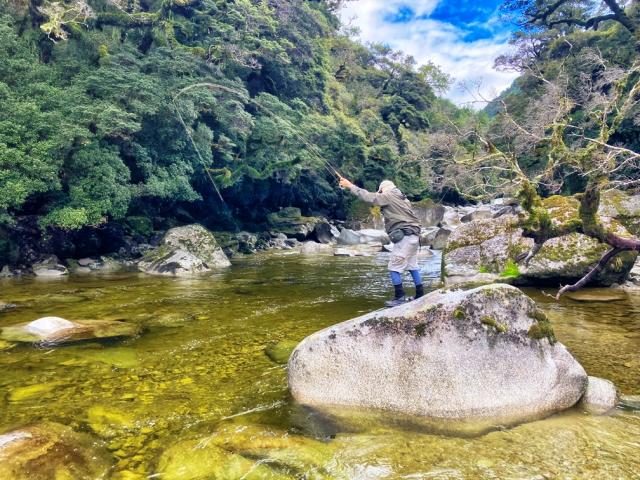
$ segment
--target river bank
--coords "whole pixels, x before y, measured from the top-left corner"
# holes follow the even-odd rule
[[[113,456],[113,479],[143,478],[156,472],[160,456],[172,446],[186,440],[208,438],[223,425],[247,425],[288,437],[322,440],[329,450],[322,463],[335,479],[454,478],[567,477],[632,478],[640,467],[634,445],[640,431],[639,413],[623,409],[605,417],[591,417],[574,409],[549,419],[468,440],[363,424],[358,432],[337,430],[298,409],[288,397],[285,367],[272,362],[263,352],[268,345],[284,340],[297,341],[322,328],[378,308],[388,294],[385,253],[370,257],[307,256],[273,252],[232,259],[233,267],[207,278],[165,278],[133,273],[64,276],[52,279],[26,277],[0,280],[3,301],[15,303],[17,307],[0,314],[0,325],[6,326],[53,314],[71,319],[127,320],[144,328],[140,337],[110,344],[88,343],[54,349],[17,346],[0,352],[0,397],[4,398],[0,418],[2,431],[34,421],[51,420],[89,433]],[[557,303],[540,290],[524,289],[549,314],[558,337],[591,374],[611,379],[624,394],[639,394],[638,364],[640,295],[631,291],[626,299],[611,303],[583,303],[565,299]],[[422,271],[429,280],[439,279],[439,253],[421,260]]]

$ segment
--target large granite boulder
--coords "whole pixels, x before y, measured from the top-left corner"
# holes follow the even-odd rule
[[[336,242],[340,232],[336,227],[324,219],[323,219],[317,223],[314,228],[313,235],[317,242],[325,244],[331,244]]]
[[[526,266],[517,260],[533,247],[533,239],[523,237],[523,232],[519,225],[519,216],[509,214],[497,218],[472,221],[458,228],[449,236],[445,250],[443,276],[447,285],[468,282],[502,279],[517,285],[556,285],[573,283],[588,273],[610,247],[582,234],[574,233],[548,240]],[[625,281],[637,257],[637,252],[622,252],[595,278],[594,285],[607,286]],[[578,205],[576,198],[554,196],[544,200],[554,224],[561,225],[577,217]],[[619,234],[628,236],[629,232],[614,219],[603,217],[603,222]]]
[[[337,239],[339,245],[382,245],[390,243],[389,235],[384,230],[372,229],[364,229],[356,231],[343,227]]]
[[[69,427],[57,423],[45,422],[11,431],[0,436],[0,478],[8,480],[61,479],[86,479],[99,480],[109,478],[112,460],[106,451],[95,446],[94,439],[88,435],[76,432]]]
[[[295,238],[300,241],[306,240],[314,230],[316,224],[320,222],[320,219],[316,217],[307,217],[303,216],[299,208],[291,207],[286,207],[277,212],[274,212],[267,215],[267,221],[271,231],[283,233],[289,238]]]
[[[57,317],[44,317],[31,322],[2,327],[0,331],[0,338],[6,341],[30,343],[41,343],[50,345],[71,343],[81,341],[136,336],[140,331],[140,326],[125,322],[108,320],[72,321]]]
[[[343,245],[357,245],[361,243],[360,237],[354,230],[346,228],[342,228],[337,239],[338,244]]]
[[[457,209],[446,205],[444,214],[439,226],[452,230],[456,229],[462,225],[461,221],[461,217],[466,214],[461,212]]]
[[[413,202],[412,206],[414,211],[420,220],[423,227],[431,227],[438,226],[444,217],[445,211],[445,207],[442,205],[437,203],[430,199],[426,199],[417,202]]]
[[[587,385],[587,374],[563,345],[556,341],[548,319],[532,300],[515,287],[495,284],[468,290],[441,290],[433,292],[418,300],[390,309],[374,312],[328,328],[309,336],[298,345],[288,362],[289,386],[294,399],[300,403],[341,417],[345,409],[367,409],[411,415],[414,421],[426,424],[439,431],[474,433],[544,417],[571,407],[582,397]]]
[[[391,242],[388,235],[385,230],[371,229],[363,229],[356,232],[356,233],[360,238],[360,243],[368,245],[381,244],[385,245]]]
[[[157,248],[147,253],[138,264],[138,268],[145,273],[156,275],[167,275],[180,276],[207,273],[232,265],[229,260],[211,232],[197,224],[169,229]]]

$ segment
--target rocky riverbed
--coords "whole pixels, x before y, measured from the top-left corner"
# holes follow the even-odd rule
[[[38,430],[54,445],[61,423],[83,436],[67,436],[64,444],[107,462],[107,479],[142,479],[154,474],[178,472],[185,478],[246,473],[255,466],[268,478],[298,478],[305,473],[312,478],[355,479],[388,479],[450,475],[469,478],[550,477],[632,478],[640,467],[634,442],[640,433],[640,418],[634,407],[640,388],[638,367],[640,296],[632,291],[617,300],[604,302],[564,300],[557,303],[538,290],[525,290],[549,317],[557,337],[590,375],[612,380],[624,396],[620,407],[606,416],[586,415],[580,406],[542,420],[468,439],[435,435],[400,422],[385,425],[354,415],[348,424],[332,423],[289,400],[285,361],[292,346],[310,334],[340,322],[376,310],[389,293],[385,252],[366,257],[292,254],[285,250],[232,259],[233,266],[205,276],[171,278],[133,273],[94,275],[68,275],[44,281],[29,276],[0,280],[3,303],[15,305],[0,312],[0,327],[24,324],[43,317],[57,316],[67,320],[125,322],[140,329],[136,336],[44,347],[10,342],[0,343],[0,399],[0,434],[11,435],[0,441],[16,449],[26,445],[23,429],[36,422]],[[421,267],[428,280],[439,279],[440,256],[421,258]],[[84,471],[63,455],[46,464],[76,472]],[[19,458],[11,464],[19,469]]]

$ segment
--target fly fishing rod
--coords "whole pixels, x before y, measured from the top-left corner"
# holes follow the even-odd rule
[[[229,93],[238,97],[244,102],[253,104],[273,118],[285,123],[290,127],[294,136],[305,145],[313,157],[333,176],[340,180],[345,178],[338,171],[336,167],[319,153],[317,145],[312,144],[300,134],[296,133],[295,126],[288,120],[277,115],[273,111],[256,100],[249,97],[242,91],[216,83],[210,82],[202,82],[185,87],[174,96],[172,101],[179,120],[186,133],[197,156],[206,173],[209,180],[222,203],[226,205],[220,190],[217,185],[198,148],[189,129],[184,120],[177,103],[178,98],[185,93],[191,90],[199,88],[206,88],[223,92]]]

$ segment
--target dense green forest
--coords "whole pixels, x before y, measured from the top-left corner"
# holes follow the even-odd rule
[[[122,2],[72,0],[67,2],[4,2],[0,24],[0,144],[0,220],[7,225],[24,215],[37,216],[39,225],[73,229],[134,215],[167,216],[186,211],[211,228],[234,229],[243,223],[259,224],[269,212],[291,205],[333,216],[344,215],[345,201],[325,160],[370,189],[383,177],[396,178],[413,198],[434,194],[434,171],[429,134],[443,127],[445,117],[470,116],[435,96],[450,80],[434,66],[418,67],[412,59],[379,45],[363,46],[340,31],[335,2],[294,0],[264,1],[189,0]],[[210,178],[222,192],[223,203]]]
[[[588,167],[564,154],[578,145],[585,157],[595,153],[576,140],[608,127],[605,143],[635,151],[639,149],[637,104],[613,111],[601,101],[617,91],[623,99],[633,84],[638,53],[636,4],[601,15],[600,2],[569,0],[554,2],[508,0],[502,8],[506,21],[516,23],[512,52],[496,60],[497,68],[514,69],[521,74],[512,87],[480,112],[457,107],[441,97],[453,80],[434,65],[418,65],[412,58],[381,45],[363,45],[340,23],[336,12],[342,2],[301,0],[166,0],[160,1],[86,0],[0,0],[0,232],[5,238],[20,225],[50,235],[115,224],[132,226],[130,219],[147,219],[157,231],[176,223],[196,221],[214,230],[261,229],[268,214],[288,205],[301,208],[304,213],[345,219],[354,201],[338,189],[334,168],[370,190],[383,178],[394,179],[413,200],[430,197],[445,201],[476,200],[490,195],[517,194],[504,186],[515,175],[490,168],[471,169],[468,162],[497,147],[511,156],[526,175],[547,175],[534,185],[542,195],[579,192],[586,187]],[[0,256],[11,262],[15,246],[0,237]],[[620,183],[638,173],[635,164],[615,171]],[[549,86],[562,86],[562,98]],[[558,114],[558,97],[564,110]]]

